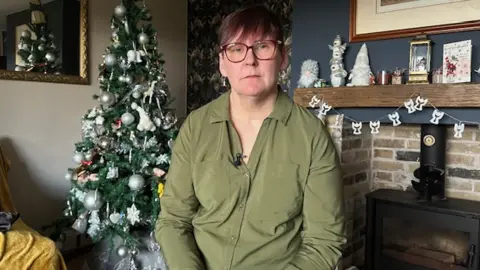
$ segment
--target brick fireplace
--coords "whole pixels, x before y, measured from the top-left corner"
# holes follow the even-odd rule
[[[341,159],[345,174],[344,179],[346,204],[348,218],[347,224],[348,242],[343,261],[343,269],[352,265],[359,266],[364,266],[365,244],[365,238],[366,204],[365,195],[375,190],[383,188],[406,191],[412,191],[411,180],[415,179],[412,172],[419,167],[420,147],[420,125],[403,124],[397,127],[387,124],[382,124],[379,130],[379,134],[371,135],[368,128],[363,129],[361,135],[354,135],[349,122],[343,120],[342,116],[330,115],[323,119],[328,127]],[[480,128],[473,126],[466,126],[465,131],[462,138],[453,138],[453,127],[447,128],[446,179],[446,197],[455,198],[480,201],[480,170],[476,169],[480,166]],[[394,227],[400,224],[389,224]]]

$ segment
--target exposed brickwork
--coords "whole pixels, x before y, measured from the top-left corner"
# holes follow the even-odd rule
[[[349,122],[344,122],[342,117],[330,116],[323,119],[329,129],[331,135],[336,146],[342,165],[344,174],[343,181],[345,188],[345,200],[347,215],[347,230],[348,242],[343,257],[342,265],[339,270],[352,265],[363,265],[364,258],[365,226],[365,196],[370,190],[371,180],[372,176],[371,169],[371,161],[373,153],[373,142],[371,134],[354,135]],[[393,151],[390,156],[386,153],[377,153],[393,158]]]
[[[380,129],[380,133],[373,136],[374,142],[372,160],[372,190],[379,188],[389,188],[402,189],[411,188],[411,180],[414,180],[413,171],[419,166],[420,132],[420,125],[403,125],[396,127],[384,124]],[[461,198],[467,198],[476,200],[480,200],[480,131],[478,127],[474,126],[466,126],[462,138],[455,138],[453,127],[447,127],[446,183],[447,189],[447,196]]]
[[[414,180],[413,171],[419,167],[420,149],[420,125],[403,125],[395,127],[387,124],[382,124],[379,134],[371,135],[368,128],[362,128],[362,135],[354,135],[349,121],[344,121],[342,117],[330,116],[324,119],[334,140],[344,171],[345,200],[346,200],[348,242],[340,270],[347,268],[352,265],[362,266],[364,259],[365,231],[365,194],[379,188],[402,189],[411,189],[411,181]],[[462,138],[453,138],[453,127],[448,128],[447,147],[446,196],[474,200],[480,200],[480,131],[478,127],[466,126],[465,131]]]

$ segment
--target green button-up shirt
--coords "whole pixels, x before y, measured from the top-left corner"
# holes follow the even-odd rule
[[[190,113],[183,124],[174,145],[170,168],[161,202],[161,210],[156,227],[156,235],[169,270],[205,269],[212,270],[232,269],[237,270],[323,270],[334,269],[341,257],[342,248],[346,241],[343,188],[340,165],[335,148],[327,129],[312,113],[294,103],[284,91],[279,91],[273,112],[263,122],[247,164],[234,165],[235,155],[242,152],[240,140],[229,118],[229,91],[207,105]]]

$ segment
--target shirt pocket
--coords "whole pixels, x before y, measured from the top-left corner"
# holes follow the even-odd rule
[[[226,161],[220,160],[208,160],[194,163],[192,174],[192,179],[196,196],[203,208],[208,211],[213,209],[223,204],[228,200],[230,193],[230,180],[228,174]]]
[[[273,163],[273,165],[267,167],[267,172],[264,178],[258,180],[262,182],[258,186],[260,190],[259,196],[257,199],[260,207],[259,208],[258,216],[263,220],[268,220],[282,222],[287,221],[301,213],[303,202],[303,191],[300,174],[300,167],[298,164],[290,163]]]

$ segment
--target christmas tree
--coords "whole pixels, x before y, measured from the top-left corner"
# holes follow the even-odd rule
[[[172,101],[166,81],[163,56],[157,49],[157,34],[150,22],[151,16],[147,7],[134,0],[124,0],[115,9],[112,18],[112,36],[111,43],[106,49],[103,63],[99,66],[100,72],[99,78],[101,93],[93,97],[100,103],[85,114],[82,120],[82,141],[76,143],[73,158],[76,166],[68,170],[66,177],[72,184],[68,197],[64,222],[81,233],[87,233],[94,242],[105,241],[112,243],[110,251],[126,259],[131,263],[137,253],[140,242],[135,231],[153,232],[160,209],[160,200],[170,162],[171,148],[178,131],[176,115],[169,106]],[[113,239],[122,238],[122,245],[115,245]]]
[[[30,0],[31,22],[27,24],[29,30],[22,31],[17,53],[22,59],[25,65],[18,65],[15,70],[18,71],[41,72],[47,74],[60,74],[61,66],[59,59],[59,51],[56,46],[55,41],[55,37],[48,27],[48,21],[42,5],[39,0]]]

